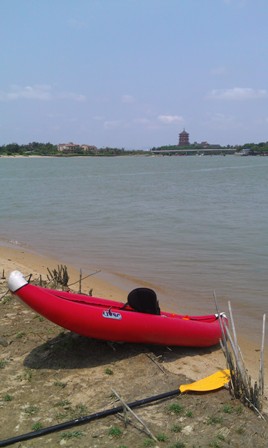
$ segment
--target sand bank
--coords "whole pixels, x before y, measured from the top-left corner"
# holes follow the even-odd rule
[[[36,279],[41,275],[44,280],[47,279],[48,269],[57,269],[57,265],[63,265],[67,264],[63,260],[58,260],[27,251],[22,248],[16,248],[0,246],[0,275],[4,270],[6,278],[12,270],[19,270],[26,276],[32,274],[32,278]],[[126,301],[126,292],[123,290],[99,278],[98,277],[98,273],[95,274],[90,272],[88,273],[82,273],[83,276],[91,275],[82,281],[82,289],[85,294],[92,288],[95,296],[106,297],[112,299],[116,299]],[[80,271],[67,263],[68,273],[70,277],[69,283],[71,284],[79,281]],[[78,282],[76,286],[78,287]]]

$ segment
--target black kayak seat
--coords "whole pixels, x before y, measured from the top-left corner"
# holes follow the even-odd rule
[[[151,314],[160,315],[160,309],[159,304],[156,293],[152,289],[148,288],[141,287],[133,290],[128,294],[127,304],[136,311],[144,313]]]

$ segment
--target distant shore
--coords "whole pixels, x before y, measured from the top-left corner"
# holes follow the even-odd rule
[[[54,155],[48,156],[50,155],[45,156],[37,155],[0,155],[0,158],[5,159],[20,159],[39,158],[57,158],[59,157]]]

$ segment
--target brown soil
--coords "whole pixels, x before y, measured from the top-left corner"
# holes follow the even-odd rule
[[[8,294],[0,301],[0,441],[40,428],[53,425],[119,405],[112,392],[112,388],[127,402],[174,390],[181,384],[197,380],[185,376],[187,360],[194,357],[203,364],[215,350],[202,350],[145,346],[126,344],[114,344],[85,338],[64,330],[40,317]],[[129,414],[127,424],[117,415],[107,417],[82,425],[34,439],[13,444],[15,448],[43,447],[118,448],[166,447],[170,448],[225,447],[240,448],[267,447],[268,433],[267,419],[263,420],[236,400],[232,399],[227,388],[213,393],[180,395],[135,409],[135,413],[143,420],[158,441],[152,440],[133,416]],[[0,287],[0,297],[7,291],[6,283],[2,280]],[[208,370],[208,376],[222,366],[214,365],[214,371]]]

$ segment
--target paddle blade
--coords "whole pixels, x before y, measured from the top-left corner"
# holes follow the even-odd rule
[[[178,390],[182,393],[189,391],[203,392],[215,390],[221,388],[230,381],[230,372],[227,368],[226,370],[222,370],[215,373],[203,379],[197,381],[193,383],[189,384],[181,385]]]

